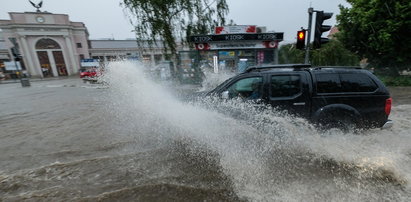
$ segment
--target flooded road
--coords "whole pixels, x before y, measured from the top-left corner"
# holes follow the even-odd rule
[[[259,111],[242,103],[230,102],[222,103],[212,99],[196,103],[182,103],[176,96],[175,89],[169,85],[164,86],[145,78],[139,68],[127,63],[113,63],[105,79],[106,85],[94,84],[85,84],[78,78],[33,82],[31,88],[23,88],[18,84],[0,84],[0,201],[111,201],[115,200],[124,201],[411,201],[411,88],[391,88],[394,104],[391,119],[395,121],[394,128],[387,130],[371,130],[345,134],[340,131],[333,131],[327,134],[321,133],[306,122],[271,110]],[[240,119],[231,118],[232,113],[241,113]]]

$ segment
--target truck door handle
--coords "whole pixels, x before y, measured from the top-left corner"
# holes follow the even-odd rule
[[[305,102],[296,102],[298,103],[293,103],[294,106],[302,106],[306,104]]]

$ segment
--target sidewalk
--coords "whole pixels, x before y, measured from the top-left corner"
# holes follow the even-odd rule
[[[74,75],[74,76],[55,77],[41,78],[28,78],[30,82],[46,81],[57,80],[70,79],[75,78],[79,78],[78,75]],[[0,84],[6,84],[19,83],[21,82],[20,79],[7,79],[9,80],[4,80],[0,81]]]

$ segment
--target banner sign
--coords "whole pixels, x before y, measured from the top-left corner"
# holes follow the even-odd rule
[[[99,64],[99,60],[97,59],[82,59],[81,62],[81,67],[97,67],[101,64]]]
[[[264,48],[263,43],[259,42],[238,42],[236,43],[214,43],[210,44],[210,50],[230,49],[249,49]]]
[[[205,43],[219,41],[282,41],[283,39],[283,33],[281,32],[278,32],[274,33],[268,33],[248,34],[230,34],[210,35],[202,35],[190,36],[189,40],[190,42],[199,43]]]
[[[22,70],[21,66],[19,61],[15,62],[14,61],[10,62],[4,62],[5,68],[5,70],[10,71],[15,71]],[[17,63],[17,67],[16,65]]]
[[[257,28],[256,27],[258,26],[252,25],[236,25],[234,26],[220,26],[215,28],[215,34],[230,34],[247,33],[256,33]]]
[[[97,59],[81,59],[81,62],[99,62],[99,60]]]

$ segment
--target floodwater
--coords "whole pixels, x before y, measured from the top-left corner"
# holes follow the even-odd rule
[[[189,103],[179,101],[184,89],[147,79],[139,66],[123,62],[111,63],[104,79],[105,84],[85,84],[78,78],[33,82],[30,88],[23,88],[18,84],[0,84],[0,201],[249,201],[411,201],[411,88],[391,88],[394,101],[391,119],[395,121],[394,127],[388,130],[373,130],[345,133],[338,131],[320,132],[304,120],[292,117],[286,114],[268,109],[259,109],[237,101],[222,102],[212,99]]]

